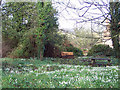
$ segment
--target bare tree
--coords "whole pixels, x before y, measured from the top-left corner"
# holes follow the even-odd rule
[[[88,22],[93,21],[91,22],[99,26],[101,25],[104,26],[106,20],[109,20],[111,27],[110,25],[110,29],[111,37],[114,49],[117,57],[120,58],[120,46],[119,39],[120,31],[119,24],[118,24],[120,20],[120,4],[119,0],[102,0],[98,1],[96,0],[88,0],[90,1],[82,0],[70,0],[62,1],[63,0],[54,3],[58,4],[56,6],[59,10],[58,6],[59,7],[63,9],[59,12],[60,15],[62,11],[63,12],[65,13],[65,12],[70,15],[72,12],[72,15],[75,15],[75,19],[74,17],[69,18],[69,20],[75,20],[77,24],[81,24],[82,23],[86,24]],[[99,32],[94,29],[93,30],[95,32]],[[66,18],[68,19],[68,17],[63,17]]]

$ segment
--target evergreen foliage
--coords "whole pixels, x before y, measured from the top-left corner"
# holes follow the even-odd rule
[[[69,52],[73,52],[75,56],[83,56],[83,51],[71,45],[72,46],[66,47],[67,52],[68,51]]]
[[[34,56],[35,57],[37,56],[38,58],[43,57],[43,55],[45,48],[45,43],[46,45],[48,41],[54,41],[55,32],[57,32],[57,19],[55,15],[57,14],[56,10],[54,9],[53,8],[51,3],[49,2],[27,3],[29,2],[9,2],[4,5],[2,10],[3,24],[3,31],[2,29],[3,36],[3,40],[7,40],[8,39],[12,41],[10,42],[16,42],[16,44],[12,47],[14,48],[10,54],[9,56],[14,57],[30,57]],[[43,4],[45,5],[42,5]]]
[[[113,49],[108,45],[98,44],[100,45],[95,45],[89,50],[88,55],[88,56],[92,56],[93,55],[94,56],[99,55],[100,56],[101,55],[110,56],[114,55]]]

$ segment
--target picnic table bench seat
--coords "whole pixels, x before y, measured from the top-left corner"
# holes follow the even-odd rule
[[[79,60],[83,62],[87,62],[89,63],[85,65],[98,66],[109,66],[113,63],[111,63],[111,59],[107,58],[96,58],[92,57],[94,58],[90,58]],[[102,62],[106,60],[108,62]],[[99,63],[99,61],[100,61],[100,62]]]
[[[100,66],[106,66],[106,65],[110,66],[111,65],[110,61],[111,63],[111,59],[107,58],[91,58],[92,67],[93,66],[97,65]],[[101,60],[99,61],[106,60],[107,60],[107,63],[103,62],[98,62],[95,60]]]

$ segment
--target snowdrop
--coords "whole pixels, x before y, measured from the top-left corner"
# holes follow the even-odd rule
[[[69,68],[73,66],[70,65],[65,66]]]
[[[16,84],[17,83],[17,79],[15,79]]]
[[[48,66],[52,66],[49,64],[45,65]]]
[[[70,80],[74,79],[75,78],[71,77]]]
[[[19,74],[19,73],[16,69],[15,73]]]
[[[36,73],[36,77],[37,76],[40,74]]]
[[[118,77],[118,73],[117,75],[114,76],[117,77]]]
[[[9,68],[4,69],[8,71],[11,69]]]
[[[69,71],[74,71],[74,69],[70,69]]]
[[[10,73],[14,73],[13,69],[12,71],[11,69]]]
[[[69,83],[64,81],[62,82],[58,82],[61,84],[65,84]]]
[[[33,73],[33,70],[31,70],[30,73]]]
[[[21,59],[23,61],[27,59]]]
[[[107,82],[111,82],[111,80],[109,78]]]

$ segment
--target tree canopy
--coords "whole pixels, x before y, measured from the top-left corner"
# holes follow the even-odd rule
[[[45,47],[44,47],[47,42],[53,40],[54,42],[53,38],[54,34],[57,30],[58,25],[57,24],[57,20],[56,16],[55,16],[57,12],[56,11],[52,6],[51,2],[39,2],[35,3],[27,2],[10,2],[5,4],[4,4],[2,9],[3,23],[3,31],[2,29],[3,36],[3,40],[7,40],[8,39],[12,41],[10,42],[15,42],[15,45],[13,45],[14,50],[13,50],[11,54],[16,56],[30,56],[33,54],[37,55],[38,58],[43,57],[43,55]],[[33,52],[36,51],[37,49],[37,52]]]

